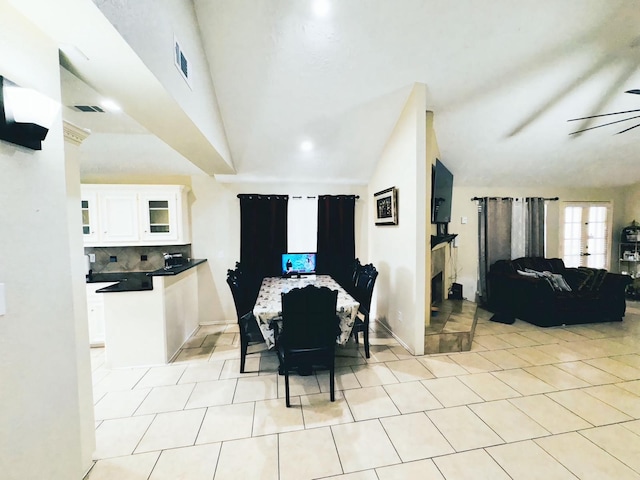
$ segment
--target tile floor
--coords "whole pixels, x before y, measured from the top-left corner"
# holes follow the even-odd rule
[[[247,373],[240,375],[238,338],[236,325],[202,325],[170,366],[117,370],[105,369],[103,349],[92,349],[97,447],[94,466],[87,476],[88,480],[312,479],[321,478],[349,480],[436,479],[598,479],[640,479],[640,303],[629,302],[625,322],[542,329],[517,320],[513,326],[489,322],[490,313],[481,311],[471,352],[413,357],[384,331],[372,331],[372,355],[368,361],[354,343],[337,349],[336,402],[329,402],[327,373],[291,378],[292,408],[285,408],[283,377],[278,376],[275,353],[254,347],[247,360]]]

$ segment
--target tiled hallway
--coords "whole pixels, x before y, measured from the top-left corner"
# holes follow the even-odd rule
[[[640,303],[629,302],[625,322],[542,329],[520,321],[508,326],[488,321],[490,314],[481,311],[471,352],[413,357],[392,338],[380,332],[372,333],[372,356],[367,362],[354,342],[337,349],[336,402],[329,402],[327,373],[304,377],[292,376],[292,408],[285,408],[283,377],[278,376],[276,354],[265,350],[248,356],[247,373],[240,376],[237,326],[202,326],[171,366],[110,371],[103,366],[104,349],[92,349],[97,442],[96,463],[87,478],[91,480],[186,480],[261,479],[300,480],[316,478],[351,480],[432,479],[546,479],[640,479]]]

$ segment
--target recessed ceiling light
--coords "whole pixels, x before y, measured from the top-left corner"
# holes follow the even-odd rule
[[[330,4],[328,0],[315,0],[313,4],[313,11],[316,16],[323,17],[327,15],[329,13],[330,9]]]
[[[310,151],[312,150],[314,146],[312,142],[310,141],[303,141],[300,146],[300,149],[303,151]]]
[[[108,99],[106,99],[100,102],[101,106],[107,110],[112,112],[116,112],[121,110],[121,107],[113,101]]]

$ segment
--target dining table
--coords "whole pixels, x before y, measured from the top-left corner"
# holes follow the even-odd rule
[[[303,288],[308,285],[327,288],[338,291],[336,313],[339,319],[340,333],[336,339],[336,344],[343,345],[349,340],[359,307],[359,303],[336,281],[329,275],[304,275],[299,278],[293,277],[265,277],[262,282],[253,312],[269,350],[275,346],[275,332],[272,325],[274,321],[279,322],[279,328],[282,329],[282,293],[286,293],[295,288]]]

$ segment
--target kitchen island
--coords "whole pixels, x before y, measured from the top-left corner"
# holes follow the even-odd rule
[[[88,281],[93,282],[113,281],[118,282],[95,291],[104,295],[105,340],[105,363],[110,368],[159,365],[168,364],[178,352],[181,346],[199,326],[198,297],[198,266],[204,264],[207,260],[191,260],[183,265],[151,272],[113,273],[93,274]]]

